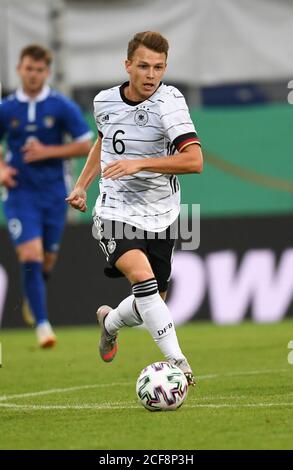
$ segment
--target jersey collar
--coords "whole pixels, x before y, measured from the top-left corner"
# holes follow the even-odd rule
[[[128,82],[124,82],[119,88],[120,94],[121,99],[127,104],[131,106],[136,106],[145,101],[148,101],[160,88],[162,84],[162,82],[161,81],[159,86],[150,97],[140,101],[135,101],[129,100],[125,95],[125,91],[124,93],[125,88],[129,85],[129,81],[126,81]]]
[[[131,106],[135,106],[143,102],[143,100],[141,101],[135,101],[129,100],[125,95],[125,91],[124,93],[125,88],[129,85],[129,82],[127,81],[122,84],[119,89],[120,93],[120,96],[123,101],[127,104]]]
[[[18,88],[16,91],[16,98],[21,102],[26,102],[33,101],[37,102],[44,101],[49,95],[51,90],[49,86],[48,85],[44,85],[44,86],[38,95],[36,95],[34,99],[30,98],[27,94],[26,95],[22,88]]]

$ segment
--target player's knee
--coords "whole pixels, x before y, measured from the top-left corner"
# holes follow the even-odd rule
[[[140,269],[136,269],[129,275],[131,283],[134,283],[143,282],[152,278],[154,278],[154,274],[153,274],[152,270],[143,269],[145,270]]]
[[[21,263],[32,262],[43,262],[43,255],[37,250],[29,249],[25,249],[18,252],[18,258]]]

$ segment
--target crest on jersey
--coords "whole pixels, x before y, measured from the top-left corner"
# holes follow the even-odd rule
[[[114,239],[112,238],[108,241],[107,246],[107,247],[109,254],[111,254],[115,251],[116,247],[116,243]]]
[[[147,124],[148,120],[148,114],[145,110],[141,109],[138,109],[135,114],[134,116],[134,120],[137,125],[140,126],[144,126]]]
[[[55,118],[52,116],[48,116],[50,115],[46,116],[45,116],[43,121],[45,126],[45,127],[50,128],[52,128],[53,127],[55,122]]]

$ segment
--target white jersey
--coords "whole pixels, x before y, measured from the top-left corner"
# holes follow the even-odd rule
[[[128,82],[123,85],[102,91],[94,98],[94,112],[99,134],[102,138],[101,155],[101,172],[111,162],[123,159],[132,159],[155,158],[173,154],[191,143],[199,143],[195,129],[193,124],[183,95],[174,87],[161,84],[157,90],[150,98],[140,103],[129,101],[125,96],[123,91]],[[95,208],[96,214],[103,219],[114,220],[127,223],[141,229],[156,232],[161,232],[171,225],[179,215],[180,207],[180,188],[178,178],[174,175],[157,173],[146,171],[142,171],[133,175],[125,176],[115,180],[100,178],[100,195],[97,200]]]

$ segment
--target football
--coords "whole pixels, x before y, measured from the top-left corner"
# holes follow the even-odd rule
[[[154,411],[169,411],[178,409],[186,399],[188,391],[188,385],[187,380],[183,372],[178,367],[167,362],[155,362],[142,370],[137,380],[136,387],[136,392],[140,402],[147,410]]]

